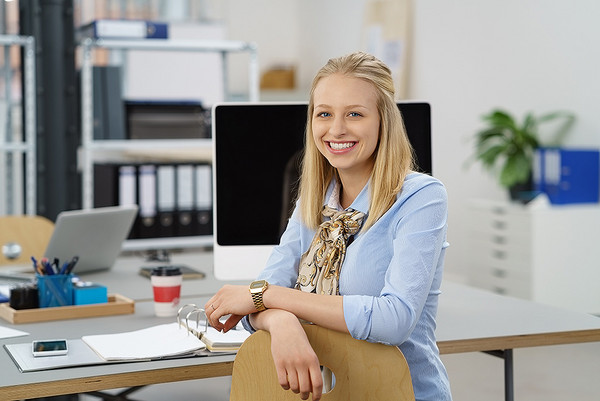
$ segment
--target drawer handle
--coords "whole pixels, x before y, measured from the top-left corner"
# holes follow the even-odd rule
[[[492,235],[492,242],[496,243],[497,244],[505,244],[506,242],[506,237],[498,235],[494,235],[493,237]]]
[[[507,272],[504,270],[498,268],[494,268],[493,270],[492,268],[492,275],[498,278],[504,278],[507,276]]]
[[[492,222],[493,228],[497,229],[502,230],[506,229],[506,222],[502,221],[500,221],[496,220]]]
[[[501,250],[494,250],[492,253],[492,257],[496,259],[506,259],[506,252]]]
[[[493,292],[497,293],[498,294],[505,295],[507,291],[506,290],[505,288],[497,287],[493,287]]]

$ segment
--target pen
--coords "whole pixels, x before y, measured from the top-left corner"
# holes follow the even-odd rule
[[[66,274],[70,274],[78,261],[79,257],[78,256],[74,256],[70,262],[67,268],[66,273]]]
[[[64,262],[59,274],[63,275],[66,274],[67,269],[70,264],[70,262],[66,261],[68,262]]]
[[[42,264],[42,266],[47,275],[53,275],[54,273],[54,272],[47,258],[42,258],[41,262]]]
[[[31,259],[33,263],[33,268],[35,273],[39,273],[38,264],[38,263],[34,256],[31,256]]]

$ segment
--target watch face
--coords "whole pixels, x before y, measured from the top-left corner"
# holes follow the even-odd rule
[[[263,280],[257,280],[259,281],[255,281],[250,284],[250,289],[258,289],[262,288],[265,284],[265,281]]]

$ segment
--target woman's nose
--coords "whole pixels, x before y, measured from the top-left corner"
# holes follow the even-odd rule
[[[344,119],[341,117],[335,117],[332,121],[332,123],[329,130],[331,134],[337,136],[344,135],[346,132],[346,125]]]

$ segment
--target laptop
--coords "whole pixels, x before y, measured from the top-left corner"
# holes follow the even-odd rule
[[[114,264],[122,249],[123,242],[127,237],[138,212],[138,205],[131,205],[79,210],[65,211],[58,214],[52,235],[44,254],[51,262],[54,258],[58,258],[61,264],[72,259],[75,255],[79,257],[78,261],[73,271],[77,275],[89,272],[110,269]]]
[[[307,112],[307,102],[235,102],[215,104],[212,111],[214,194],[214,276],[220,280],[252,280],[261,271],[284,229],[295,204],[300,161],[302,156]],[[428,102],[398,102],[409,139],[414,149],[419,170],[431,174],[431,109]]]

